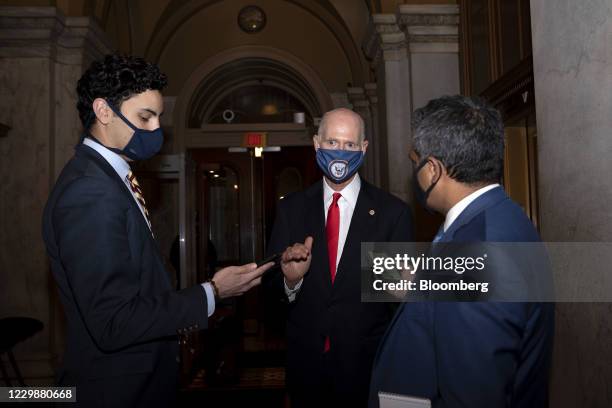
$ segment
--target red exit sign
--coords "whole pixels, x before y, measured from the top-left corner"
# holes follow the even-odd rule
[[[266,147],[266,139],[267,133],[263,132],[249,132],[244,135],[243,142],[243,147]]]

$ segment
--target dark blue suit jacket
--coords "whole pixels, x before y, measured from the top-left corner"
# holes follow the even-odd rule
[[[207,302],[205,294],[200,285],[179,291],[173,290],[157,245],[139,208],[125,184],[106,160],[89,146],[79,145],[73,158],[66,164],[51,193],[44,212],[43,233],[53,273],[66,316],[66,346],[62,365],[57,372],[57,383],[62,386],[76,386],[78,391],[76,407],[171,407],[177,390],[179,349],[176,334],[207,327]]]
[[[431,398],[434,407],[496,408],[501,407],[525,408],[546,407],[548,399],[548,382],[554,327],[554,305],[550,303],[432,302],[404,303],[396,314],[379,348],[374,364],[370,390],[370,407],[378,407],[378,392],[382,391]],[[443,235],[442,242],[539,242],[539,237],[532,224],[518,205],[509,199],[502,188],[498,187],[485,193],[470,204]]]

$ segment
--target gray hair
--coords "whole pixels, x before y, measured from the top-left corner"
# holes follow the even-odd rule
[[[455,95],[431,100],[426,106],[416,110],[412,116],[413,146],[421,161],[433,156],[443,163],[450,177],[463,183],[499,182],[503,174],[504,148],[504,134],[503,123],[499,111],[481,98]]]
[[[321,136],[325,134],[329,119],[333,114],[340,113],[347,113],[358,119],[359,127],[359,142],[362,143],[365,139],[365,126],[363,118],[356,112],[347,108],[336,108],[325,113],[322,118],[319,125],[317,135]]]

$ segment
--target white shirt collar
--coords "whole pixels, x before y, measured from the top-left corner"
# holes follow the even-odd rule
[[[361,185],[360,175],[356,173],[352,181],[340,191],[338,191],[342,196],[341,200],[344,199],[354,208],[356,204],[360,189]],[[324,187],[323,196],[326,207],[330,204],[333,198],[333,195],[336,191],[331,188],[328,184],[327,180],[324,177],[323,182]]]
[[[445,219],[444,226],[444,232],[446,232],[451,225],[468,206],[475,200],[480,196],[488,191],[501,185],[497,183],[489,185],[477,190],[469,195],[465,197],[453,206],[448,212]]]
[[[123,181],[125,180],[130,170],[130,167],[126,160],[119,155],[115,153],[88,137],[83,140],[83,144],[93,149],[99,153],[113,168]]]

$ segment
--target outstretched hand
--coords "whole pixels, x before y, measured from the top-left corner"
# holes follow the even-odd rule
[[[289,288],[293,288],[304,276],[310,267],[312,256],[311,252],[313,243],[313,238],[309,235],[303,243],[297,243],[292,246],[288,247],[282,255],[281,262],[281,268],[285,277],[285,282]]]
[[[213,280],[218,290],[218,294],[221,299],[235,296],[239,296],[261,283],[261,277],[263,273],[274,265],[272,261],[263,265],[258,268],[256,263],[251,263],[240,266],[231,266],[221,269],[214,275]]]

